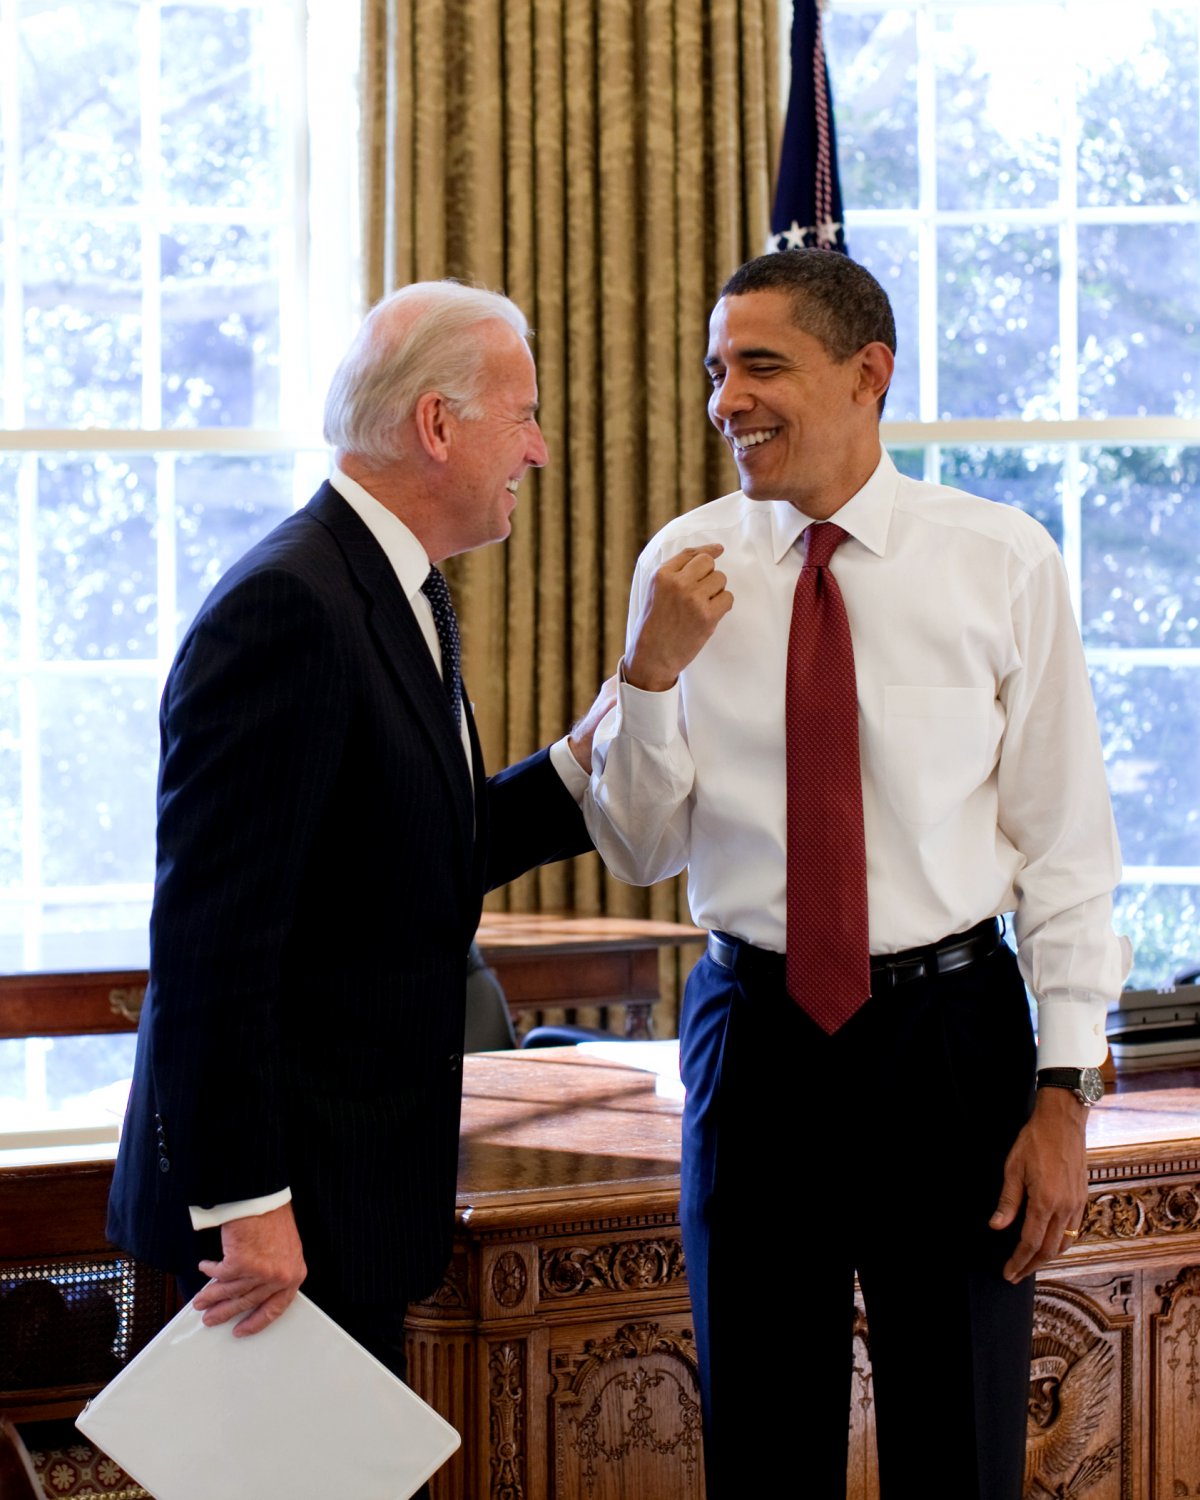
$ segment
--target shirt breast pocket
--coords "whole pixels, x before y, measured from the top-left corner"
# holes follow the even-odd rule
[[[994,693],[989,687],[944,687],[886,686],[884,702],[884,748],[887,796],[897,814],[908,823],[934,825],[952,814],[991,773],[990,728],[995,707]]]

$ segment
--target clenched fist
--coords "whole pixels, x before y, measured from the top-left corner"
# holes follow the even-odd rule
[[[634,644],[625,661],[625,678],[632,686],[648,691],[664,691],[676,683],[680,672],[695,658],[722,618],[733,606],[733,597],[726,587],[726,576],[717,569],[715,561],[724,548],[716,543],[687,548],[663,563],[653,576],[637,626]]]

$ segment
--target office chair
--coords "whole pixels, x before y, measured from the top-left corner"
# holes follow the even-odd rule
[[[586,1040],[622,1040],[605,1029],[563,1024],[544,1025],[532,1028],[518,1044],[504,991],[497,975],[487,964],[475,941],[469,946],[468,957],[464,1053],[503,1050],[577,1044]]]

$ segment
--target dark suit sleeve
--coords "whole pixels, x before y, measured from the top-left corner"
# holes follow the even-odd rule
[[[345,719],[335,637],[320,602],[306,584],[281,570],[252,573],[203,614],[190,634],[168,682],[163,704],[156,891],[151,922],[151,958],[156,1000],[150,1059],[176,1182],[191,1203],[209,1204],[265,1194],[288,1184],[278,1080],[282,961],[296,906],[298,885],[338,767]]]
[[[554,768],[546,748],[492,777],[487,781],[489,837],[486,883],[488,890],[514,879],[535,866],[590,852],[594,846],[578,806]]]

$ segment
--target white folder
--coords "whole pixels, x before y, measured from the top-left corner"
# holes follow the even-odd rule
[[[291,1500],[329,1500],[330,1495],[365,1500],[406,1500],[461,1444],[457,1431],[307,1298],[300,1293],[285,1313],[259,1334],[234,1339],[232,1322],[208,1328],[190,1303],[86,1407],[75,1425],[158,1500],[262,1500],[285,1495]]]

